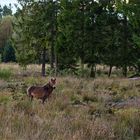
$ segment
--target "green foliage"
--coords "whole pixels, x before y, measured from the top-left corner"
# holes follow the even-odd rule
[[[140,37],[135,34],[134,33],[133,38],[134,42],[136,43],[139,48],[140,46]]]
[[[84,78],[88,77],[86,78],[90,77],[90,71],[91,70],[87,69],[82,70],[80,69],[76,71],[76,75],[80,77],[86,77]]]
[[[0,4],[0,21],[2,18],[2,10],[3,10]]]
[[[2,13],[3,16],[12,15],[12,5],[10,3],[9,6],[5,5],[3,6]]]
[[[29,24],[24,21],[28,20],[27,17],[26,13],[22,13],[21,11],[21,15],[23,16],[24,14],[24,17],[20,18],[22,17],[18,17],[14,19],[14,26],[13,24],[14,29],[14,33],[12,37],[12,41],[15,51],[16,58],[19,63],[22,67],[26,68],[26,66],[30,63],[34,62],[35,57],[36,53],[32,46],[29,32],[27,24]]]
[[[30,63],[34,63],[36,61],[41,60],[42,66],[42,74],[44,75],[45,70],[46,54],[46,50],[49,50],[49,55],[51,55],[51,63],[53,63],[54,55],[54,47],[55,43],[54,42],[55,38],[56,26],[56,16],[55,12],[56,8],[56,2],[51,1],[47,1],[41,2],[40,1],[36,2],[30,1],[32,2],[26,1],[19,1],[23,9],[19,10],[16,15],[14,26],[14,29],[15,35],[13,35],[13,43],[16,51],[17,61],[24,67]]]
[[[6,45],[4,47],[2,54],[2,61],[5,62],[15,62],[15,58],[16,60],[15,56],[15,52],[13,47],[12,46],[11,42],[9,41],[7,41]]]
[[[139,44],[139,36],[140,26],[139,13],[140,9],[139,6],[139,2],[135,0],[127,2],[127,0],[100,1],[86,0],[59,0],[34,1],[22,0],[17,2],[21,3],[22,9],[18,9],[18,11],[15,15],[15,19],[13,23],[14,31],[13,38],[13,42],[16,54],[17,60],[19,64],[25,67],[30,63],[41,62],[42,64],[42,72],[46,72],[45,71],[46,54],[48,56],[52,71],[57,72],[64,70],[64,71],[68,70],[75,71],[78,69],[82,70],[81,76],[84,76],[85,63],[90,69],[90,73],[88,70],[86,74],[94,78],[96,75],[96,64],[102,64],[106,65],[110,67],[109,71],[105,73],[110,76],[112,71],[112,67],[117,67],[122,69],[123,76],[127,76],[128,67],[135,67],[136,72],[140,71],[139,55],[140,51]],[[80,67],[77,65],[80,61]]]
[[[61,0],[60,7],[61,11],[59,15],[58,13],[58,29],[57,44],[56,49],[58,56],[58,66],[60,70],[69,69],[71,69],[76,63],[76,56],[73,37],[74,37],[73,21],[72,23],[72,21],[75,15],[73,14],[76,14],[72,12],[73,8],[74,8],[72,2],[63,0]]]
[[[2,55],[0,53],[0,64],[2,61]]]
[[[12,25],[13,17],[11,16],[5,16],[7,17],[3,17],[0,23],[0,48],[3,48],[6,44],[6,43],[10,38],[12,34]]]

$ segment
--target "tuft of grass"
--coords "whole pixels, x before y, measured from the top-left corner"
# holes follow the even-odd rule
[[[0,105],[6,104],[9,103],[10,99],[10,96],[9,96],[5,94],[0,94]]]
[[[13,106],[14,111],[23,112],[29,114],[33,112],[32,105],[30,101],[28,100],[22,100],[15,102]]]
[[[38,79],[37,79],[33,77],[29,77],[25,79],[25,82],[28,86],[29,84],[32,85],[36,85],[38,83]]]
[[[140,136],[139,131],[140,133],[140,120],[138,116],[140,115],[140,113],[139,109],[133,108],[129,108],[127,109],[121,109],[115,112],[115,114],[117,117],[116,123],[114,125],[114,130],[117,138],[119,139],[130,140],[128,139],[133,140],[138,139]]]
[[[93,95],[90,95],[86,94],[84,95],[83,96],[83,102],[88,102],[86,103],[91,102],[97,102],[98,100],[97,96]]]
[[[12,75],[12,73],[10,69],[0,69],[0,79],[9,80]]]

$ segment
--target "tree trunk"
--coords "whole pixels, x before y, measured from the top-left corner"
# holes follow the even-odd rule
[[[41,72],[42,76],[45,76],[45,70],[46,58],[46,48],[44,46],[42,56],[42,74]]]
[[[122,70],[123,72],[123,76],[126,77],[127,77],[127,65],[124,65]]]
[[[127,77],[127,69],[128,61],[127,63],[128,59],[128,33],[127,26],[128,22],[127,24],[127,18],[125,14],[124,16],[124,20],[123,25],[124,31],[123,35],[124,33],[123,42],[123,57],[122,55],[123,59],[123,68],[122,66],[123,72],[123,76],[126,77]],[[125,4],[126,2],[126,0],[125,0]]]
[[[57,72],[58,70],[57,71],[58,65],[58,63],[57,54],[55,50],[55,77],[57,77]]]
[[[82,15],[83,19],[82,17],[81,28],[81,33],[80,31],[81,40],[81,47],[79,51],[80,51],[81,67],[81,75],[83,78],[83,74],[85,73],[83,73],[84,69],[84,53],[85,55],[84,50],[85,52],[84,48],[85,44],[84,40],[85,34],[85,27],[84,29],[85,25],[84,23],[85,17],[85,13],[84,8],[85,6],[83,2],[81,7]]]
[[[112,72],[112,65],[110,65],[109,72],[108,73],[108,77],[110,77]]]
[[[82,57],[81,59],[81,71],[85,70],[84,69],[84,63]]]
[[[51,41],[51,54],[50,61],[51,69],[55,68],[54,67],[54,47],[53,38]]]
[[[55,29],[54,24],[55,24],[54,21],[54,16],[55,16],[52,12],[51,26],[52,24],[51,29],[51,40],[50,44],[51,42],[50,56],[50,65],[52,70],[54,67],[54,37],[55,39],[54,31],[54,27]]]
[[[140,74],[140,64],[137,64],[137,73]]]
[[[92,64],[91,69],[90,77],[95,78],[96,68],[96,67],[97,66],[93,65]]]
[[[57,16],[58,12],[58,9],[57,4],[58,6],[58,1],[56,0],[55,3],[56,1],[55,5],[56,3],[55,8],[55,26],[54,30],[55,34],[54,36],[55,40],[54,49],[54,53],[55,67],[55,77],[57,77],[58,69],[58,60],[57,51],[56,46],[57,48],[56,42],[57,38],[58,28],[57,18],[58,14]]]

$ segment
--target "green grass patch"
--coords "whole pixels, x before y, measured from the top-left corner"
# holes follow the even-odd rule
[[[0,79],[2,79],[6,80],[10,79],[10,78],[12,75],[12,73],[10,69],[0,69]]]
[[[10,96],[6,95],[2,94],[4,95],[0,95],[0,105],[5,104],[7,104],[10,100]]]

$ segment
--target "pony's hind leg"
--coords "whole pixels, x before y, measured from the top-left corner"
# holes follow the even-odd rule
[[[43,105],[46,99],[47,98],[45,98],[42,99],[42,103]]]
[[[30,96],[30,100],[32,103],[33,99],[33,96]]]

